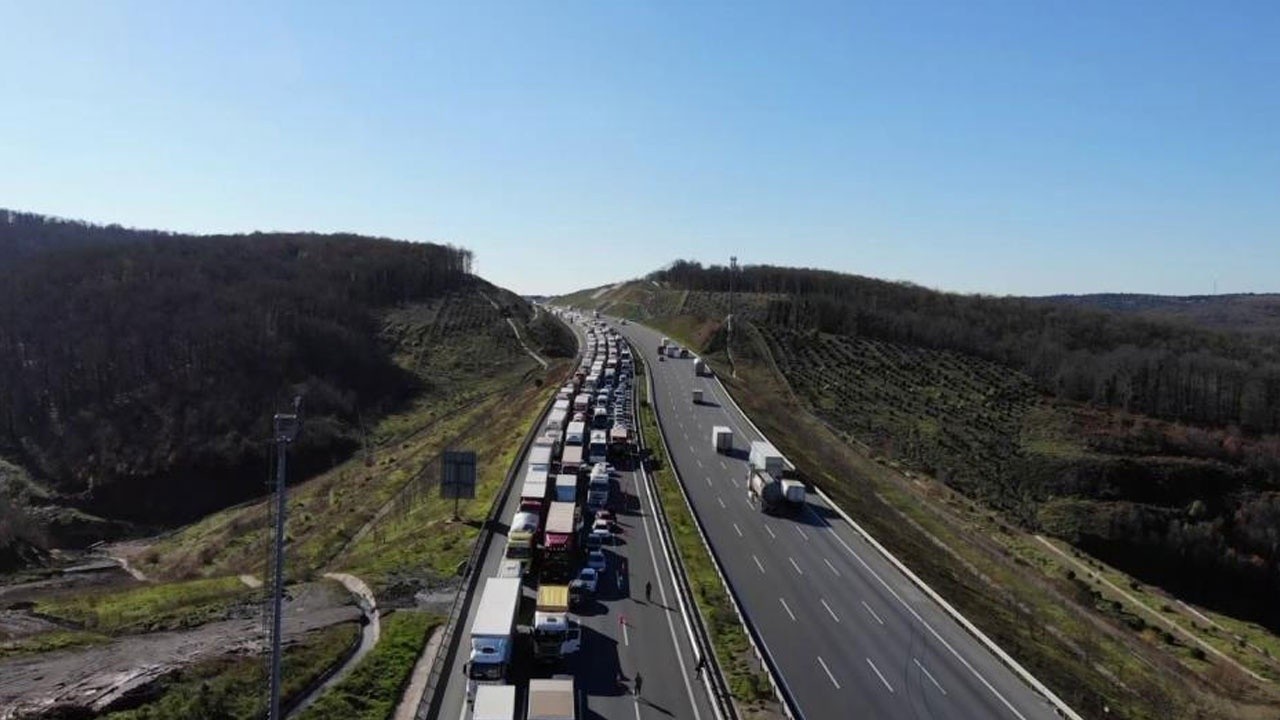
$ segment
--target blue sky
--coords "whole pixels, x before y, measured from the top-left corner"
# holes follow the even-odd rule
[[[595,2],[323,3],[71,2],[12,2],[0,7],[0,207],[176,231],[340,230],[453,243],[474,249],[480,275],[519,292],[551,293],[638,276],[677,258],[823,267],[957,291],[1008,294],[1119,291],[1189,294],[1280,290],[1280,2],[1083,2]]]

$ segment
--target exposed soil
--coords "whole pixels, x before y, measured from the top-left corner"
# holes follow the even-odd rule
[[[261,652],[264,644],[264,623],[257,619],[240,619],[211,623],[192,630],[124,636],[102,646],[29,655],[0,661],[0,720],[38,716],[54,708],[75,707],[99,713],[128,694],[185,665],[224,654]],[[328,584],[313,584],[291,589],[291,596],[286,603],[285,626],[286,641],[336,623],[357,620],[362,613],[340,589]],[[13,629],[30,626],[30,617],[9,620]]]

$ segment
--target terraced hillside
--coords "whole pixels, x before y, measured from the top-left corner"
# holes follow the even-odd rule
[[[1275,597],[1275,550],[1263,539],[1276,524],[1278,440],[1269,434],[1148,416],[1107,404],[1105,391],[1090,403],[1073,398],[1086,374],[1069,368],[1057,377],[1011,365],[1016,342],[1036,348],[1035,326],[1015,308],[998,308],[1010,317],[989,324],[981,302],[871,280],[857,306],[844,305],[833,284],[820,293],[736,292],[734,333],[728,333],[729,296],[720,277],[699,289],[696,269],[692,279],[663,276],[558,300],[642,320],[699,350],[711,361],[742,405],[813,483],[820,485],[965,613],[1088,716],[1105,717],[1104,706],[1130,717],[1270,717],[1280,706],[1274,685],[1258,678],[1280,678],[1280,639],[1257,623],[1275,620],[1265,598]],[[1057,310],[1047,315],[1069,336],[1075,326],[1107,327],[1117,321],[1088,315],[1076,320]],[[1133,338],[1160,336],[1165,352],[1181,343],[1172,330],[1145,326]],[[978,333],[993,340],[982,355],[962,349]],[[1221,352],[1234,341],[1223,338],[1202,346]],[[1103,330],[1100,337],[1123,337],[1122,324]],[[1189,610],[1171,595],[1215,609]],[[1096,363],[1077,345],[1076,364]],[[1001,327],[1022,333],[1017,341],[999,335]],[[1070,543],[1068,553],[1042,535]],[[1255,352],[1246,340],[1235,358]],[[768,268],[788,284],[784,269]]]

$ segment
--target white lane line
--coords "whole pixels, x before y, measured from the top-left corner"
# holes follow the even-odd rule
[[[727,470],[728,468],[727,464],[725,463],[723,459],[719,461],[722,468]]]
[[[811,508],[807,510],[824,526],[831,530],[833,536],[905,609],[975,677],[1015,716],[1021,720],[1026,720],[1025,716],[980,673],[949,643],[910,605],[857,553],[849,545],[831,525]]]
[[[866,660],[868,664],[886,687],[890,693],[894,693],[894,689],[868,656]]]
[[[837,577],[841,576],[840,572],[833,566],[827,558],[823,558],[823,560],[829,568]]]
[[[736,523],[733,523],[733,526],[739,537],[743,537],[743,534],[739,527]]]
[[[765,570],[762,565],[757,556],[753,554],[753,559],[759,570],[763,574]]]
[[[622,622],[621,625],[623,630],[624,644],[629,646],[629,637],[628,626],[626,622]]]
[[[730,479],[735,488],[736,487],[740,487],[740,485],[739,480],[735,477],[734,477]]]
[[[704,466],[701,460],[696,458],[695,457],[695,461],[700,469],[704,468]]]
[[[944,696],[948,695],[945,690],[920,662],[919,660],[913,657],[913,661],[916,665]]]
[[[825,599],[820,599],[820,601],[823,606],[838,624],[840,621],[839,617],[834,612],[830,606],[826,603]]]
[[[793,558],[789,557],[788,559],[798,574],[803,575],[803,572]]]
[[[712,482],[710,476],[706,477],[706,481],[709,487],[713,486],[712,485]]]
[[[783,598],[779,598],[780,602],[794,623],[796,621],[796,617],[787,604]]]
[[[803,539],[804,539],[807,543],[809,539],[806,533],[798,526],[793,526]]]
[[[717,496],[717,500],[723,510],[724,508],[725,510],[726,506],[723,500],[720,496]]]
[[[867,611],[879,624],[884,625],[883,621],[868,604],[864,601],[860,601],[863,606]]]
[[[836,689],[840,689],[840,686],[829,669],[826,664],[821,657],[822,656],[817,656],[817,660],[818,662],[826,673],[828,677],[835,687]]]
[[[776,536],[769,526],[767,524],[763,526],[770,536],[772,538],[776,539]]]

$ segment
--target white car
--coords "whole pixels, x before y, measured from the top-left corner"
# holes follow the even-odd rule
[[[607,527],[603,528],[593,527],[587,539],[588,545],[598,547],[604,545],[612,544],[613,534]]]
[[[599,550],[593,550],[588,555],[586,564],[587,568],[602,572],[607,568],[607,559],[603,551]]]
[[[612,524],[609,519],[601,517],[597,517],[593,522],[591,531],[592,533],[601,532],[612,533]]]

